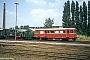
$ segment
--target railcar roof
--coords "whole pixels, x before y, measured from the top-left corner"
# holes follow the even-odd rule
[[[34,29],[37,30],[63,30],[72,29],[76,29],[74,28],[47,28],[45,29]]]

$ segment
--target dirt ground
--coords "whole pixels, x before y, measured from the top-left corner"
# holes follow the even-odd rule
[[[15,45],[4,45],[0,44],[0,60],[8,60],[6,59],[13,60],[89,60],[90,58],[90,47],[84,47],[82,46],[83,47],[77,46],[64,46],[56,45],[42,44],[33,44],[35,43],[31,44],[23,44],[19,43],[21,44],[17,43],[19,44],[13,43]]]

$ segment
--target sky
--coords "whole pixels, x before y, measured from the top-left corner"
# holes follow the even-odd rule
[[[54,19],[54,25],[60,25],[61,27],[62,23],[62,19],[63,9],[64,4],[67,0],[0,0],[0,28],[2,28],[2,24],[3,20],[2,22],[3,18],[3,6],[5,2],[6,4],[6,28],[15,27],[16,15],[16,4],[15,6],[14,2],[18,2],[19,4],[17,7],[17,24],[20,28],[21,24],[22,26],[27,25],[29,25],[31,27],[40,27],[45,26],[43,24],[45,21],[45,19],[51,17],[49,18]],[[85,1],[87,3],[88,0],[73,0],[74,1],[76,1],[74,2],[78,1],[81,6],[82,4],[82,2]],[[71,3],[72,1],[72,0],[69,0]]]

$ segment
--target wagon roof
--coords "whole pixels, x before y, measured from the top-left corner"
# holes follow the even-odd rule
[[[2,29],[0,29],[0,30],[4,30]]]
[[[72,29],[76,29],[74,28],[47,28],[45,29],[34,29],[37,30],[63,30]]]

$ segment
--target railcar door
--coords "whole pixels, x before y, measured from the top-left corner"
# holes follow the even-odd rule
[[[45,31],[45,35],[44,35],[46,39],[47,37],[47,31]]]
[[[69,38],[69,30],[67,30],[66,37],[67,38]]]

